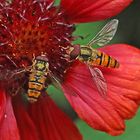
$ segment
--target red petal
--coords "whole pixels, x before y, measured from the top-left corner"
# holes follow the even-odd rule
[[[126,98],[131,99],[138,103],[140,102],[140,85],[139,87],[140,79],[140,50],[135,48],[128,45],[122,44],[115,44],[117,45],[112,45],[101,48],[100,50],[116,58],[120,63],[120,68],[116,70],[112,69],[111,68],[108,72],[108,69],[104,68],[101,69],[107,79],[111,79],[112,80],[108,80],[108,84],[112,87],[109,87],[115,90],[118,90],[119,94],[124,94],[122,95],[126,97]],[[120,92],[118,88],[121,88],[121,93]],[[132,117],[130,116],[126,116],[127,118]]]
[[[33,122],[30,118],[20,97],[16,97],[13,101],[13,103],[15,115],[17,122],[20,134],[21,139],[24,140],[39,140],[38,137],[37,133],[36,128]]]
[[[34,121],[38,128],[39,133],[40,131],[40,136],[41,140],[82,140],[82,138],[79,132],[69,117],[60,110],[50,98],[51,97],[47,96],[39,100],[37,103],[31,105],[33,106],[29,109],[29,111]]]
[[[74,23],[89,22],[93,21],[97,21],[109,18],[118,14],[119,13],[130,4],[132,0],[68,0],[61,0],[61,6],[64,11],[64,13],[69,21]]]
[[[14,115],[11,103],[11,98],[9,97],[7,97],[7,101],[6,105],[5,114],[0,124],[0,140],[20,140],[19,132],[17,126],[16,120]]]
[[[87,122],[91,127],[104,131],[112,135],[117,135],[121,134],[124,130],[124,119],[128,119],[135,115],[138,105],[137,103],[140,101],[140,85],[139,87],[140,79],[140,50],[134,48],[127,45],[113,45],[106,47],[102,48],[101,50],[108,53],[114,57],[119,60],[121,65],[119,69],[100,68],[102,71],[107,82],[108,90],[107,97],[103,98],[98,92],[93,81],[92,80],[91,75],[88,68],[85,64],[78,62],[78,61],[73,64],[72,68],[68,70],[65,81],[62,86],[66,96],[72,106],[81,118]]]
[[[0,89],[0,123],[3,117],[5,112],[6,102],[5,91],[2,89]]]

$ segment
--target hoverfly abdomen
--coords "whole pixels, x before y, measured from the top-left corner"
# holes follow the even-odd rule
[[[119,62],[114,58],[100,51],[96,50],[93,49],[92,57],[91,58],[90,63],[93,65],[101,66],[111,68],[118,68],[119,66]]]
[[[82,46],[81,48],[80,57],[79,55],[79,60],[87,63],[88,65],[93,66],[101,66],[111,68],[118,68],[119,66],[119,62],[117,60],[110,56],[100,51],[87,46]]]

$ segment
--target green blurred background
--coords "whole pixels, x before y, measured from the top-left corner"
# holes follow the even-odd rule
[[[91,128],[78,118],[63,95],[61,91],[59,91],[53,87],[49,87],[49,94],[62,109],[63,110],[74,120],[83,135],[84,139],[85,140],[136,140],[140,139],[140,110],[137,114],[132,120],[126,121],[126,131],[120,136],[113,137],[106,134],[105,133],[94,130]],[[118,30],[114,38],[110,43],[110,44],[117,43],[127,43],[135,46],[139,48],[140,48],[140,0],[134,0],[134,2],[126,9],[120,14],[117,16],[113,18],[115,18],[119,19],[119,25]],[[75,31],[74,35],[82,36],[85,38],[83,39],[79,39],[74,43],[85,44],[104,26],[107,21],[103,21],[101,22],[100,22],[84,24],[77,25],[76,31]],[[56,3],[57,5],[59,2],[59,0],[57,0]]]

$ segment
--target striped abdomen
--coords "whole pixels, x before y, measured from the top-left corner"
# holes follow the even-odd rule
[[[39,71],[35,72],[32,72],[29,77],[28,92],[28,99],[30,102],[34,102],[37,101],[37,100],[41,94],[42,90],[45,88],[45,84],[46,78],[44,75],[45,74],[43,74]]]
[[[119,66],[119,62],[117,60],[110,56],[100,51],[96,50],[97,51],[92,51],[92,55],[90,61],[89,62],[93,65],[101,66],[105,67],[114,68],[118,68]]]
[[[91,65],[92,66],[101,66],[111,68],[118,68],[119,66],[119,62],[117,60],[110,56],[98,50],[88,47],[81,47],[81,51],[80,53],[79,60],[87,62],[87,64]]]

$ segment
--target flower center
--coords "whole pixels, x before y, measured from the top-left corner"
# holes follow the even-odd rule
[[[29,58],[27,59],[32,59],[33,55],[38,56],[36,55],[41,55],[41,53],[45,53],[46,51],[46,47],[48,40],[48,31],[42,27],[38,27],[33,24],[27,23],[22,25],[21,26],[21,30],[17,35],[15,39],[15,45],[13,47],[13,54],[17,57],[25,56]]]
[[[49,68],[52,73],[57,77],[62,80],[65,71],[68,67],[70,64],[70,57],[68,52],[70,51],[73,46],[72,46],[71,42],[73,39],[72,34],[74,30],[74,25],[67,22],[61,13],[61,12],[58,11],[57,7],[47,5],[45,6],[43,2],[44,7],[40,7],[41,2],[36,1],[36,2],[31,4],[27,9],[22,9],[23,7],[12,10],[12,8],[5,9],[7,10],[5,11],[1,11],[1,19],[0,21],[6,21],[4,22],[0,22],[0,26],[2,37],[0,37],[0,45],[4,45],[0,48],[0,54],[5,54],[9,56],[19,67],[32,65],[32,61],[34,57],[40,56],[42,54],[46,55],[47,58],[49,63]],[[18,10],[20,9],[21,11]]]

